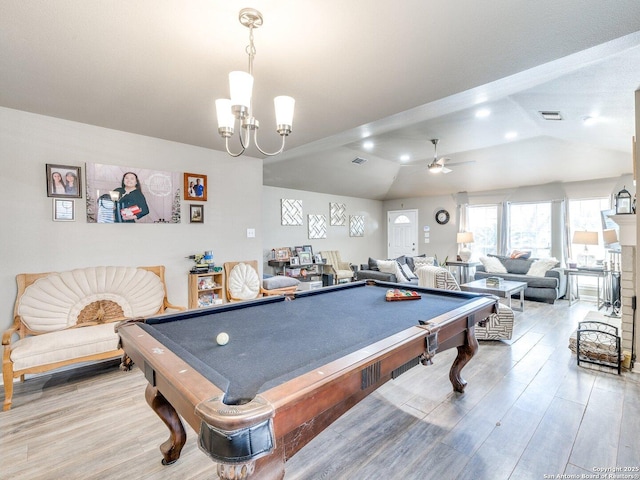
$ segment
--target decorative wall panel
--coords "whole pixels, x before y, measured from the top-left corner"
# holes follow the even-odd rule
[[[350,217],[350,237],[364,237],[364,216],[360,215],[354,215]]]
[[[336,203],[330,202],[330,226],[346,226],[346,205],[342,203]]]
[[[281,224],[284,226],[301,226],[303,217],[302,204],[302,200],[288,199],[281,199]]]
[[[308,215],[308,239],[322,239],[326,238],[326,217],[323,215]]]

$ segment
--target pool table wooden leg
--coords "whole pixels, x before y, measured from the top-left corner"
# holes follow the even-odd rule
[[[160,447],[163,457],[162,464],[167,465],[171,464],[178,460],[182,449],[186,441],[186,433],[183,425],[175,409],[156,388],[148,383],[145,393],[145,399],[149,405],[165,424],[168,428],[170,432],[170,436]]]
[[[467,383],[461,376],[461,369],[468,363],[478,350],[478,342],[475,336],[475,326],[473,325],[467,328],[465,336],[466,336],[465,343],[457,347],[458,353],[454,361],[450,370],[449,377],[455,392],[463,393]]]

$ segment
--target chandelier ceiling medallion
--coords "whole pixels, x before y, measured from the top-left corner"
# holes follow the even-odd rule
[[[262,14],[257,10],[250,8],[243,8],[239,14],[239,22],[249,29],[249,44],[246,48],[246,52],[249,58],[248,67],[248,72],[234,71],[229,74],[230,99],[216,99],[216,108],[218,123],[218,132],[225,140],[226,149],[228,154],[234,157],[241,156],[250,145],[252,132],[256,148],[264,155],[273,156],[282,152],[285,144],[285,137],[291,133],[295,100],[288,96],[278,96],[274,98],[277,132],[282,136],[282,143],[280,149],[273,153],[264,152],[258,143],[257,138],[259,122],[253,115],[252,108],[253,68],[253,62],[256,52],[253,35],[253,30],[261,26],[263,22]],[[238,135],[242,149],[239,153],[232,153],[229,148],[229,138],[234,134],[235,120],[238,120],[242,129]]]

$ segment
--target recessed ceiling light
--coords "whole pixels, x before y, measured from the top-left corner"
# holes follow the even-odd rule
[[[518,133],[514,131],[509,131],[511,132],[507,132],[504,137],[506,138],[504,139],[510,140],[516,138],[518,135]]]
[[[546,120],[559,121],[563,119],[562,114],[558,111],[539,111],[539,113],[542,117],[542,118]]]
[[[488,117],[491,113],[491,111],[490,110],[485,108],[486,109],[481,109],[477,111],[476,112],[475,116],[478,118],[483,118]]]
[[[373,148],[374,147],[374,143],[371,141],[365,141],[363,144],[363,148],[369,150]]]
[[[360,157],[356,157],[356,158],[352,160],[352,164],[353,163],[357,165],[361,165],[367,162],[367,159],[365,159]]]
[[[400,156],[400,160],[403,162],[405,162],[409,161],[411,157],[407,154],[404,154]]]

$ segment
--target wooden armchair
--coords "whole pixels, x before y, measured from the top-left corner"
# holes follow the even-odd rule
[[[290,277],[279,276],[273,281],[261,281],[258,272],[258,264],[256,260],[249,261],[229,262],[224,263],[226,297],[228,301],[243,301],[271,295],[292,295],[297,289],[299,282],[298,280]],[[265,288],[265,283],[269,288]]]
[[[326,259],[326,264],[324,268],[324,273],[329,273],[334,275],[335,283],[340,283],[340,281],[350,281],[354,278],[354,273],[349,262],[342,262],[339,251],[324,251],[319,253],[323,259]]]

